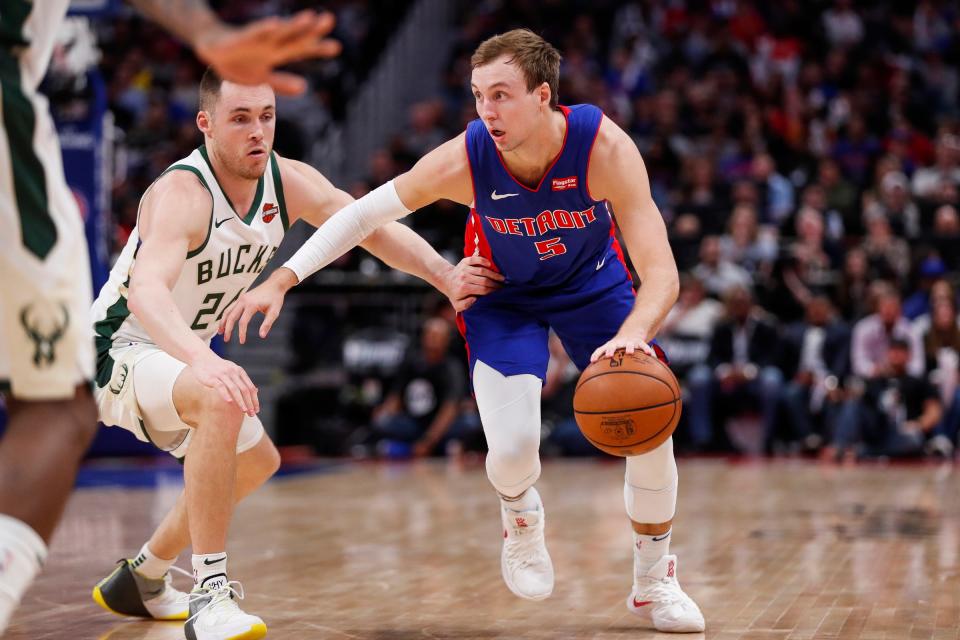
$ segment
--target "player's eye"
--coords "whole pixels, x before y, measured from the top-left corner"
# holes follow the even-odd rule
[[[494,99],[496,100],[500,100],[506,97],[506,94],[498,91],[494,95]]]

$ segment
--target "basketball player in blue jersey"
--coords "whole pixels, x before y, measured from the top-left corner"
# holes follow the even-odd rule
[[[259,332],[266,334],[287,290],[358,243],[377,227],[444,197],[471,207],[466,233],[466,253],[485,257],[505,278],[501,289],[474,299],[458,319],[468,344],[472,381],[489,449],[486,466],[489,479],[500,496],[503,527],[502,574],[509,589],[520,597],[540,601],[553,591],[554,573],[544,540],[545,510],[534,485],[539,476],[540,393],[548,362],[548,332],[552,327],[579,368],[622,349],[663,356],[650,342],[678,295],[678,275],[661,216],[652,199],[644,163],[632,139],[593,105],[558,106],[559,52],[529,30],[514,30],[483,42],[472,57],[472,86],[479,118],[468,125],[466,132],[423,157],[412,169],[335,214],[267,283],[245,295],[225,316],[222,327],[228,339],[236,321],[242,338],[252,315],[259,310],[268,315]],[[676,502],[677,474],[671,439],[655,450],[626,460],[625,504],[634,529],[634,587],[627,600],[628,609],[662,632],[695,632],[704,630],[703,614],[677,583],[677,558],[668,551]],[[636,295],[615,234],[615,214],[641,282]],[[478,266],[472,276],[479,281],[485,276]]]

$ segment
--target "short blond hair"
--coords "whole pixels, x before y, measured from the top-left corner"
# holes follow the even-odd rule
[[[517,65],[526,79],[527,89],[531,92],[544,83],[548,84],[551,91],[550,106],[554,108],[558,105],[558,90],[561,55],[555,48],[541,37],[528,29],[517,29],[491,37],[481,43],[471,57],[471,67],[476,68],[488,64],[505,54],[510,56],[508,63]]]

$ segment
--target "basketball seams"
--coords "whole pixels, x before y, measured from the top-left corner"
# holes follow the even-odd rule
[[[574,412],[578,414],[589,415],[612,415],[616,414],[637,412],[660,408],[680,402],[680,398],[675,398],[669,401],[647,406],[625,409],[612,410],[594,411],[584,411],[574,408]]]

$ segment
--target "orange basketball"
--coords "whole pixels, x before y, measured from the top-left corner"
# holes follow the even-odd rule
[[[680,386],[669,367],[658,359],[639,351],[629,355],[620,350],[612,358],[604,358],[588,366],[582,373],[577,385],[573,402],[576,420],[583,435],[596,447],[612,455],[625,457],[642,454],[658,447],[674,432],[681,414]]]

